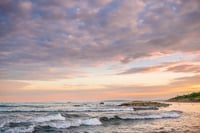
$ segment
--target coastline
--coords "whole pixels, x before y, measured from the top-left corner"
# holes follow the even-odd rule
[[[193,102],[197,103],[195,102],[199,103],[200,101],[200,92],[194,92],[192,93],[183,95],[174,97],[167,100],[165,101],[170,102]]]

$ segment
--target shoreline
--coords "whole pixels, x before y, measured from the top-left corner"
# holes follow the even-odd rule
[[[200,102],[200,92],[194,92],[192,93],[183,95],[174,97],[167,100],[165,101],[170,102],[198,102],[196,103]]]

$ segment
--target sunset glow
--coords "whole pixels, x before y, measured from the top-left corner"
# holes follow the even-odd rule
[[[51,0],[0,0],[0,101],[13,101],[17,102],[42,101],[88,101],[92,100],[96,101],[110,99],[166,99],[177,95],[191,92],[200,91],[200,0],[167,0],[163,1],[139,0]]]

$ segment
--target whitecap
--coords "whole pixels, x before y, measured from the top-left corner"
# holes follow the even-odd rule
[[[99,119],[95,118],[89,118],[91,119],[82,120],[81,124],[84,125],[101,125],[102,124]]]
[[[7,123],[8,122],[4,121],[0,123],[0,128],[4,127],[5,123],[6,125]]]
[[[60,113],[56,114],[52,114],[50,115],[37,117],[32,119],[33,122],[43,122],[55,120],[65,120],[65,116],[64,118]]]
[[[83,125],[92,126],[96,125],[100,125],[102,124],[98,118],[89,118],[85,119],[77,119],[69,121],[50,121],[42,124],[42,126],[48,126],[56,128],[64,128],[77,127]]]
[[[170,118],[176,118],[180,116],[180,112],[176,111],[168,111],[170,112],[166,112],[151,114],[132,114],[119,116],[119,118],[124,119],[129,119],[138,120],[142,119],[140,120],[145,119],[155,119]]]
[[[48,126],[56,128],[68,128],[72,126],[71,122],[67,121],[50,121],[52,122],[47,122],[40,125],[43,126]]]
[[[34,127],[36,126],[32,125],[28,127],[19,127],[11,128],[5,131],[5,133],[24,133],[33,132],[34,131]]]
[[[10,120],[6,119],[1,119],[0,122],[0,128],[4,127],[4,126],[10,122]]]

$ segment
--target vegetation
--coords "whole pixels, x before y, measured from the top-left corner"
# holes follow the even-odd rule
[[[168,101],[173,102],[200,102],[200,92],[194,92],[189,94],[178,96],[177,96],[168,100]]]

